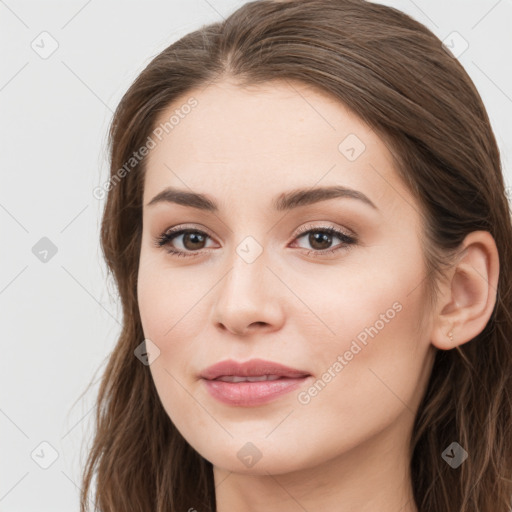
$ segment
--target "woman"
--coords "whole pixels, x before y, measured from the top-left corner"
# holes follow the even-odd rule
[[[85,469],[81,505],[85,512],[93,477],[97,477],[95,502],[101,511],[291,511],[300,510],[462,512],[510,512],[512,498],[512,346],[511,292],[512,228],[497,144],[480,96],[462,66],[427,28],[393,8],[357,0],[307,0],[299,2],[248,2],[223,22],[207,25],[169,46],[147,66],[123,97],[115,113],[110,132],[111,172],[101,232],[102,250],[120,293],[124,315],[122,332],[107,366],[98,398],[96,434]]]

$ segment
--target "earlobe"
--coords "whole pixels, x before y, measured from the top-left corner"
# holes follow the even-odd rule
[[[486,231],[476,231],[467,235],[461,246],[461,251],[455,264],[449,271],[446,279],[441,286],[441,295],[435,314],[431,336],[431,341],[433,345],[442,350],[448,350],[468,342],[482,332],[490,318],[497,299],[497,291],[499,272],[499,257],[495,242],[491,234]]]

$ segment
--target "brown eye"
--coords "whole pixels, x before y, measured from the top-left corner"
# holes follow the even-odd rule
[[[194,255],[194,251],[199,251],[205,248],[205,243],[210,236],[200,230],[184,229],[178,229],[180,230],[168,231],[165,232],[155,239],[155,243],[157,247],[166,247],[168,252],[172,254],[187,256]],[[175,239],[181,239],[181,247],[175,247]]]
[[[307,231],[303,231],[296,239],[298,240],[302,238],[306,239],[311,248],[307,253],[314,255],[316,252],[320,256],[327,253],[333,253],[339,250],[346,249],[357,242],[355,238],[339,230],[332,227],[319,227],[317,228],[311,228]],[[338,243],[333,249],[332,247],[333,239],[338,239],[342,243]]]

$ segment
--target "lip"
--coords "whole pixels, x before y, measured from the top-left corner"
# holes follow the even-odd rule
[[[257,359],[253,359],[242,363],[232,360],[222,361],[203,370],[200,375],[207,389],[212,396],[223,403],[236,406],[255,406],[267,403],[286,393],[293,391],[303,384],[311,375],[306,371],[285,366],[279,363]],[[255,377],[269,375],[280,377],[274,380],[251,382],[227,382],[215,379],[232,376],[243,377]]]
[[[261,359],[252,359],[248,361],[240,363],[234,360],[231,359],[222,361],[211,366],[202,371],[200,375],[203,379],[212,380],[222,376],[234,376],[247,377],[269,375],[276,375],[282,377],[295,378],[310,375],[307,371],[296,369],[274,362]]]

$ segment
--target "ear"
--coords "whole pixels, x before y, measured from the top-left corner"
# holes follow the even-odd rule
[[[461,251],[454,265],[447,274],[447,278],[440,286],[440,292],[433,322],[433,329],[431,335],[431,341],[434,346],[443,350],[448,350],[468,342],[483,331],[491,315],[497,299],[497,289],[499,273],[499,256],[494,239],[488,231],[474,231],[466,236],[461,245]]]

